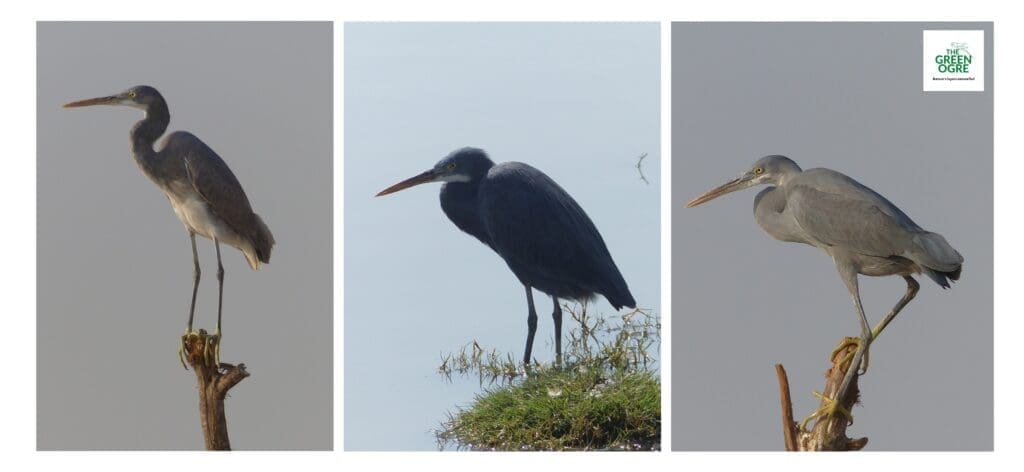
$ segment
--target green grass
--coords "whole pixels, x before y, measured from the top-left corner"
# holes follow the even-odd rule
[[[566,310],[579,328],[570,331],[563,365],[533,365],[527,370],[513,361],[511,355],[485,351],[475,342],[457,354],[444,357],[439,370],[445,376],[475,373],[490,383],[469,407],[454,410],[435,433],[440,448],[483,450],[655,450],[660,448],[660,383],[654,358],[647,351],[660,340],[660,324],[657,318],[638,310],[626,314],[614,323],[587,315],[585,310],[566,306]]]

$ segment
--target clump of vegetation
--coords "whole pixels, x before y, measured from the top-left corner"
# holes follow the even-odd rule
[[[525,367],[517,363],[511,355],[486,350],[474,341],[456,354],[444,356],[439,371],[443,376],[476,374],[487,385],[471,406],[451,412],[435,433],[439,447],[478,450],[656,450],[660,448],[660,383],[656,360],[649,351],[660,346],[660,320],[646,311],[634,310],[610,322],[602,317],[588,316],[585,306],[578,308],[566,305],[564,309],[576,323],[566,323],[580,327],[569,331],[567,347],[562,364],[536,364]]]

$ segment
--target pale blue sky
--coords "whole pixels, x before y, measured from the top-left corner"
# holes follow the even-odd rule
[[[487,247],[457,229],[442,213],[438,200],[439,184],[425,185],[382,198],[372,197],[381,189],[424,170],[456,148],[469,145],[484,148],[496,162],[522,161],[541,169],[572,194],[596,224],[639,305],[660,311],[660,75],[659,26],[655,23],[352,23],[345,25],[345,441],[345,450],[389,449],[393,450],[434,449],[432,431],[453,407],[468,404],[480,389],[474,380],[445,383],[435,373],[442,352],[450,352],[471,341],[520,356],[526,337],[526,303],[522,287],[501,259]],[[540,318],[534,356],[543,361],[553,359],[550,297],[535,293]],[[640,181],[635,166],[638,155],[647,152],[643,167],[650,186]],[[595,309],[607,314],[613,309],[600,297]]]

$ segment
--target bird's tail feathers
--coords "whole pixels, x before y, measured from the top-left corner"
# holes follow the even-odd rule
[[[959,279],[962,269],[963,257],[939,234],[925,231],[914,235],[912,249],[907,256],[921,267],[924,274],[944,288],[948,288],[950,280],[955,281]]]
[[[259,215],[254,213],[256,224],[256,230],[251,238],[253,251],[244,251],[246,257],[249,264],[253,270],[259,270],[261,263],[269,263],[271,252],[275,243],[275,239],[267,226]]]
[[[242,250],[243,253],[248,263],[253,270],[259,270],[261,266],[261,262],[258,257],[253,250]]]
[[[940,234],[929,232],[921,232],[913,236],[913,244],[909,256],[913,260],[918,263],[934,270],[944,272],[951,272],[956,270],[963,264],[963,258]]]
[[[958,267],[955,271],[949,272],[941,272],[926,268],[921,269],[923,273],[943,288],[946,289],[950,287],[950,282],[958,280],[960,276],[961,269]]]
[[[608,302],[614,309],[619,310],[624,306],[630,308],[636,308],[636,303],[628,288],[623,280],[621,287],[616,287],[616,289],[607,291],[603,294]]]
[[[605,274],[601,288],[596,291],[603,295],[612,307],[619,311],[623,306],[635,309],[636,303],[626,282],[623,276],[609,256],[607,260],[608,265],[598,271],[600,273]]]

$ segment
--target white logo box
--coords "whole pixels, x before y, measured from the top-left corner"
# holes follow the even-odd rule
[[[985,47],[983,30],[923,30],[923,90],[927,92],[936,91],[984,91],[985,81]]]

